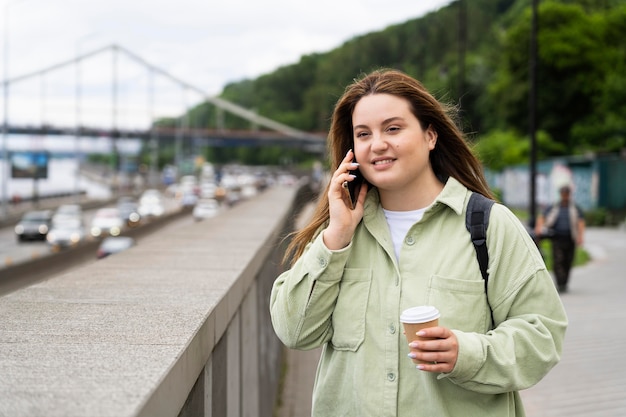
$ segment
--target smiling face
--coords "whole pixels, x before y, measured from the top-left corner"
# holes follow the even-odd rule
[[[352,116],[355,158],[363,175],[370,183],[378,188],[383,202],[394,195],[397,201],[402,193],[405,199],[421,194],[432,195],[434,186],[440,189],[429,161],[429,152],[435,148],[438,134],[430,127],[424,130],[419,121],[411,111],[409,102],[403,98],[388,94],[369,94],[360,99],[354,109]]]

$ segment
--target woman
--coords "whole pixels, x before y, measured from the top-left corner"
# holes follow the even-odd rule
[[[491,197],[481,168],[446,109],[419,82],[399,71],[380,69],[352,83],[338,101],[333,114],[329,137],[332,176],[310,224],[295,235],[287,254],[295,256],[291,268],[278,277],[272,291],[270,306],[275,332],[288,347],[307,350],[323,345],[313,396],[313,416],[524,416],[518,391],[536,384],[558,361],[568,319],[537,248],[518,219],[500,203],[492,207],[487,235],[490,279],[487,298],[474,247],[465,226],[465,210],[472,191]],[[438,326],[425,329],[418,335],[436,339],[408,344],[398,318],[404,309],[419,305],[434,305],[441,313]],[[356,168],[367,182],[358,192],[353,210],[343,183],[354,181]]]

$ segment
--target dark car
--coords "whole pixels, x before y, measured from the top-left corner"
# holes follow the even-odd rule
[[[39,210],[37,211],[30,211],[25,213],[14,229],[17,237],[18,241],[35,240],[45,240],[52,223],[53,211],[49,210]]]
[[[103,239],[100,245],[97,250],[97,258],[101,259],[108,256],[128,249],[134,246],[136,243],[134,239],[128,236],[115,236],[113,237],[107,237]]]

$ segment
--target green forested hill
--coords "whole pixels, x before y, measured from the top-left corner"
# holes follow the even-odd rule
[[[440,99],[460,106],[463,126],[477,143],[477,150],[486,164],[496,169],[504,165],[523,162],[528,152],[529,40],[531,25],[531,0],[460,0],[430,14],[372,33],[353,38],[331,51],[303,56],[299,62],[279,68],[254,80],[246,80],[226,86],[221,97],[256,111],[262,115],[302,130],[323,132],[327,130],[333,106],[347,84],[362,73],[381,67],[398,68],[419,79]],[[597,0],[559,1],[543,0],[539,2],[537,125],[540,157],[589,152],[614,152],[626,147],[626,0]],[[217,118],[214,109],[206,103],[193,109],[189,119],[202,126],[213,127]],[[226,114],[225,125],[232,128],[248,128],[247,122]]]

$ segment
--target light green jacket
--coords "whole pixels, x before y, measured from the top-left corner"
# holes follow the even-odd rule
[[[489,298],[496,326],[491,331],[490,314],[475,251],[465,226],[465,210],[471,192],[451,177],[438,198],[426,211],[422,219],[409,230],[397,262],[387,224],[375,189],[370,190],[366,199],[364,215],[349,246],[339,251],[327,250],[319,234],[310,244],[302,257],[275,281],[270,302],[272,321],[278,337],[290,348],[310,349],[323,345],[313,396],[313,417],[351,416],[358,417],[408,416],[445,417],[525,416],[518,392],[535,384],[559,361],[567,322],[565,311],[540,254],[521,222],[504,205],[496,204],[492,208],[487,238],[489,257]],[[398,318],[402,310],[415,305],[435,305],[441,312],[440,324],[453,330],[458,338],[459,352],[455,368],[448,375],[419,371],[407,356],[409,349]]]

